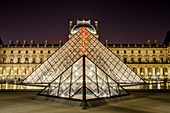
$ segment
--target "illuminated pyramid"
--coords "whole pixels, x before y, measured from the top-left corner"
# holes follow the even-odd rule
[[[53,54],[42,64],[31,74],[25,78],[22,82],[23,84],[27,84],[44,85],[46,86],[65,72],[77,61],[84,55],[107,75],[116,82],[118,83],[135,84],[144,83],[144,81],[137,75],[125,64],[118,58],[114,54],[114,53],[107,48],[98,40],[98,36],[96,30],[90,23],[90,21],[78,21],[77,24],[72,29],[69,36],[70,39],[60,48]]]
[[[56,97],[73,99],[80,100],[89,100],[99,98],[104,98],[111,97],[119,95],[123,95],[127,94],[121,86],[119,86],[117,82],[116,82],[100,68],[97,66],[84,55],[82,57],[71,66],[64,72],[50,83],[43,91],[38,94],[43,95],[54,96]]]

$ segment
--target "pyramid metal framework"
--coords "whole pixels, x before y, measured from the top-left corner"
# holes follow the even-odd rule
[[[40,92],[39,95],[51,96],[54,97],[71,99],[75,100],[79,100],[83,103],[83,108],[86,108],[86,101],[95,99],[99,99],[111,97],[124,95],[128,94],[120,85],[121,83],[132,84],[139,84],[145,82],[137,75],[125,64],[118,58],[106,47],[98,40],[93,27],[90,25],[82,23],[84,24],[77,25],[72,31],[70,39],[60,48],[53,54],[42,64],[30,75],[25,78],[22,82],[23,84],[46,85],[45,89]]]
[[[66,43],[53,54],[42,64],[31,74],[25,78],[22,82],[24,84],[28,84],[43,85],[47,86],[50,83],[56,78],[58,77],[64,72],[79,59],[84,55],[88,58],[115,81],[119,83],[134,84],[144,83],[144,81],[137,75],[125,64],[111,51],[100,42],[93,33],[92,33],[87,29],[86,28],[81,26],[81,29],[74,34],[72,36]]]
[[[97,66],[84,55],[82,57],[71,66],[64,72],[50,83],[43,91],[38,94],[40,95],[53,96],[62,98],[66,98],[78,100],[90,100],[94,99],[111,97],[120,95],[124,95],[128,94],[122,87],[101,69]]]

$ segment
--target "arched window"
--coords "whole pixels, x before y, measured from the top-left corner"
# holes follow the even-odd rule
[[[168,76],[168,69],[167,68],[163,68],[163,76],[166,77]]]
[[[137,68],[134,67],[132,70],[133,70],[133,72],[137,74]]]
[[[144,68],[140,68],[140,73],[141,77],[144,77],[145,73]]]
[[[158,77],[160,76],[160,69],[159,68],[155,68],[155,76]]]
[[[152,69],[153,68],[148,68],[147,73],[148,76],[151,77],[152,77],[153,74]]]

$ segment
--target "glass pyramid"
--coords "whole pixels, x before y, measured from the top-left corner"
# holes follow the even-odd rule
[[[125,90],[120,86],[119,86],[117,82],[112,79],[111,77],[95,64],[91,61],[84,55],[85,56],[83,56],[71,66],[66,70],[59,76],[50,83],[43,91],[38,94],[41,95],[45,95],[58,97],[63,98],[67,98],[79,100],[83,100],[83,96],[86,100],[101,98],[104,98],[111,97],[119,95],[123,95],[127,94]]]
[[[125,64],[118,58],[114,55],[112,51],[111,51],[106,47],[97,39],[96,35],[90,32],[89,28],[87,29],[85,28],[87,27],[82,24],[81,24],[74,34],[72,34],[70,39],[60,48],[53,54],[41,65],[31,74],[25,78],[22,82],[22,83],[27,84],[45,84],[46,86],[50,83],[55,79],[55,80],[60,78],[62,74],[66,74],[66,70],[73,70],[69,68],[76,62],[84,55],[91,61],[107,75],[109,75],[110,79],[112,79],[120,84],[121,83],[131,84],[140,83],[144,83],[144,81],[137,75]],[[87,75],[87,80],[92,82],[96,81],[92,81]],[[79,80],[80,82],[82,78],[80,76]],[[75,76],[77,75],[73,75],[73,77]],[[68,77],[68,79],[72,78]],[[89,90],[91,90],[90,88],[89,86]],[[100,77],[103,79],[105,78]]]

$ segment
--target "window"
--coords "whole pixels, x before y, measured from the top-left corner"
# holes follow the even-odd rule
[[[149,58],[145,58],[145,62],[148,63],[149,63]]]
[[[6,51],[6,50],[4,50],[3,52],[5,55]]]
[[[28,50],[26,50],[26,54],[28,54]]]
[[[163,53],[161,49],[160,52],[161,53]]]
[[[141,58],[138,58],[138,62],[141,63]]]
[[[141,50],[138,50],[139,55],[141,52]]]
[[[153,58],[153,63],[156,63],[156,58]]]
[[[21,63],[21,58],[18,58],[18,63]]]
[[[40,63],[43,63],[43,58],[40,58]]]
[[[19,54],[22,52],[19,50],[18,53]]]
[[[25,63],[29,63],[29,59],[27,58],[25,58]]]
[[[131,62],[134,63],[134,58],[131,58]]]
[[[50,50],[48,50],[48,54],[50,54]]]
[[[40,52],[42,55],[43,51],[43,50],[41,50]]]
[[[124,58],[124,63],[127,63],[127,58]]]
[[[124,54],[126,54],[126,50],[124,50]]]
[[[10,59],[10,63],[13,63],[13,59]]]
[[[11,53],[13,53],[13,50],[11,50]]]
[[[33,50],[33,54],[37,53],[35,52],[37,51]]]
[[[119,54],[119,50],[117,50],[117,54]]]
[[[3,58],[2,61],[4,63],[6,63],[6,58]]]
[[[148,54],[148,50],[146,50],[146,54]]]
[[[131,51],[132,55],[134,52],[132,49]]]
[[[161,62],[162,64],[163,62],[163,58],[160,58]]]
[[[153,50],[153,54],[155,54],[155,50]]]
[[[36,63],[36,58],[33,58],[32,61],[32,63]]]

